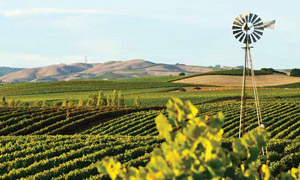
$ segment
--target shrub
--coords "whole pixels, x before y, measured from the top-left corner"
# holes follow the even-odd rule
[[[8,105],[10,107],[15,107],[16,103],[14,99],[15,98],[13,98],[9,100]]]
[[[6,101],[6,100],[5,96],[2,96],[2,104],[3,106],[7,106],[8,104]]]
[[[291,70],[290,75],[290,76],[299,77],[300,77],[300,69],[295,68]]]
[[[136,96],[135,100],[134,101],[134,106],[136,107],[140,107],[141,105],[141,101],[139,97],[140,96]]]
[[[84,106],[84,102],[82,98],[80,98],[78,102],[77,107],[83,107]]]
[[[124,107],[125,105],[124,96],[121,90],[118,92],[118,107]]]
[[[104,107],[102,106],[106,105],[106,100],[103,92],[101,90],[98,95],[97,103],[97,107]]]

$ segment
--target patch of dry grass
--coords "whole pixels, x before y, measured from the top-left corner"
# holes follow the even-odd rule
[[[228,86],[232,86],[230,87],[237,86],[241,86],[242,84],[242,76],[221,75],[205,75],[201,76],[198,76],[180,80],[174,82],[179,83],[189,83],[207,85]],[[292,77],[284,75],[274,74],[272,75],[263,75],[257,76],[255,77],[256,81],[257,87],[282,85],[300,82],[300,77]],[[252,86],[252,82],[251,77],[247,77],[246,81],[246,85],[248,86]]]

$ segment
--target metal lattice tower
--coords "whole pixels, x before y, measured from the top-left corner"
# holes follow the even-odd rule
[[[266,22],[262,22],[261,18],[257,15],[252,13],[245,13],[237,17],[233,23],[232,30],[234,35],[236,39],[245,44],[245,47],[241,47],[245,50],[244,64],[243,69],[242,92],[241,97],[240,118],[239,131],[239,139],[245,132],[245,127],[246,105],[247,98],[246,85],[246,80],[247,80],[246,76],[251,74],[251,78],[253,91],[254,94],[255,104],[257,114],[258,126],[262,128],[266,128],[262,121],[261,111],[257,89],[254,71],[252,58],[251,53],[251,48],[250,44],[257,42],[262,36],[265,28],[270,29],[275,29],[275,20]],[[262,152],[263,154],[267,153],[267,149],[263,149]]]

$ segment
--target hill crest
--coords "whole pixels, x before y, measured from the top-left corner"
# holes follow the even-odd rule
[[[191,74],[195,73],[204,72],[214,71],[216,69],[209,67],[192,66],[188,65],[176,64],[175,65],[171,64],[156,63],[140,59],[133,59],[126,61],[112,61],[101,63],[89,63],[87,64],[83,63],[57,64],[43,67],[23,69],[19,71],[10,73],[0,77],[0,80],[7,83],[30,82],[57,81],[80,79],[94,78],[95,79],[112,79],[131,78],[153,76],[176,76],[180,73]],[[223,69],[229,69],[227,68],[220,68]]]

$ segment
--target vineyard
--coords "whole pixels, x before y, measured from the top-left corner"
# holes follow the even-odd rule
[[[282,139],[300,139],[300,104],[295,102],[273,102],[275,103],[266,102],[261,104],[262,108],[262,117],[267,129],[271,134],[271,138]],[[145,111],[125,115],[118,118],[112,119],[104,123],[87,130],[82,134],[105,135],[105,134],[112,135],[157,135],[157,133],[154,120],[159,112],[157,111]],[[208,114],[212,115],[221,112],[225,115],[226,119],[224,127],[224,137],[230,138],[231,137],[238,137],[239,113],[240,103],[205,103],[207,104],[197,106],[200,111],[199,117]],[[249,107],[245,124],[246,128],[244,129],[247,131],[251,130],[257,127],[256,114],[254,104],[248,103]]]
[[[0,179],[16,179],[20,178],[33,179],[104,179],[108,178],[106,174],[99,174],[96,167],[99,160],[106,156],[113,156],[126,165],[134,166],[145,165],[148,161],[153,147],[158,147],[164,140],[155,136],[159,135],[154,120],[159,113],[167,113],[161,108],[152,109],[150,108],[138,109],[131,108],[121,109],[73,108],[31,108],[1,108],[0,113],[0,147],[1,151],[0,162]],[[273,173],[277,174],[282,170],[287,170],[298,165],[300,161],[300,105],[297,101],[287,100],[285,101],[266,101],[261,103],[263,121],[271,135],[271,140],[268,144],[268,157],[261,156],[262,161],[270,165]],[[223,127],[224,133],[223,145],[229,148],[233,137],[238,137],[239,113],[239,102],[219,102],[217,103],[206,103],[197,105],[199,112],[198,116],[212,115],[222,111],[227,119]],[[245,130],[248,131],[257,127],[256,114],[253,102],[249,102]]]
[[[87,178],[96,179],[108,177],[102,174],[99,175],[96,167],[97,165],[97,161],[106,156],[113,156],[127,165],[134,166],[138,166],[145,165],[149,159],[150,153],[154,147],[158,147],[163,141],[161,138],[149,137],[135,137],[89,136],[75,136],[30,136],[6,137],[4,136],[0,138],[1,143],[0,170],[0,179],[9,179],[13,180],[21,178],[32,179],[83,179]]]
[[[31,105],[26,107],[0,107],[0,179],[55,179],[59,180],[68,179],[109,179],[107,174],[99,174],[97,167],[100,160],[106,156],[112,156],[126,166],[143,166],[149,161],[150,155],[154,147],[159,147],[164,140],[158,136],[155,119],[159,113],[167,114],[164,106],[171,97],[178,97],[184,100],[191,100],[199,110],[198,116],[212,115],[222,112],[225,116],[225,122],[223,126],[224,133],[222,143],[224,147],[230,149],[233,138],[238,137],[240,104],[238,100],[240,96],[240,90],[234,89],[178,92],[178,88],[187,88],[191,85],[175,84],[167,81],[174,80],[174,77],[161,77],[157,78],[143,78],[132,80],[101,81],[91,80],[63,82],[37,83],[33,86],[29,83],[11,84],[0,87],[0,93],[6,97],[8,102],[11,98]],[[291,85],[284,88],[260,88],[260,93],[262,113],[262,118],[268,132],[270,132],[271,138],[267,145],[268,151],[268,156],[260,156],[261,161],[269,165],[274,175],[298,166],[300,162],[300,116],[299,91],[298,86]],[[112,92],[112,88],[122,90],[125,96],[125,106],[120,107],[106,106],[102,107],[79,105],[79,98],[86,102],[90,95],[101,91],[108,95]],[[249,94],[245,125],[246,132],[257,127],[255,107],[251,94]],[[141,99],[142,106],[133,108],[132,104],[138,95]],[[56,103],[60,104],[66,100],[72,101],[72,106],[52,105]],[[47,101],[48,106],[32,106],[37,102]]]

